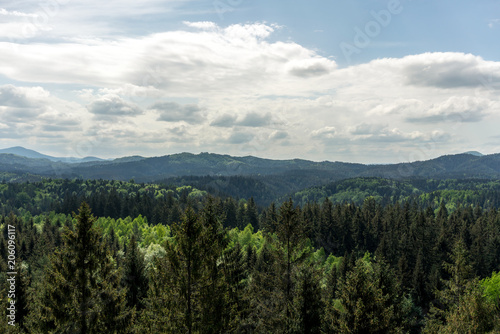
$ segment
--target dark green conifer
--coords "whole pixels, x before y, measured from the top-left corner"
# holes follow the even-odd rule
[[[144,307],[143,300],[147,295],[148,283],[148,279],[145,272],[145,268],[143,256],[139,251],[135,235],[132,234],[127,250],[124,265],[123,283],[127,290],[127,305],[131,308],[135,307],[138,312]]]
[[[62,248],[56,251],[51,257],[49,266],[44,274],[42,289],[37,295],[31,309],[32,319],[31,323],[33,331],[41,333],[51,333],[55,331],[59,333],[126,333],[129,324],[130,314],[126,308],[125,290],[120,285],[121,274],[101,241],[101,235],[93,225],[95,218],[91,213],[88,205],[84,202],[80,207],[79,214],[75,217],[77,221],[74,231],[66,230],[63,236],[63,243]]]

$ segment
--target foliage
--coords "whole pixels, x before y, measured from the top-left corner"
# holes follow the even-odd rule
[[[134,333],[307,333],[330,332],[495,332],[499,317],[500,213],[494,206],[494,196],[484,201],[488,194],[495,194],[497,181],[413,180],[397,182],[371,178],[350,180],[337,184],[342,193],[359,194],[359,202],[338,203],[335,198],[321,198],[298,205],[292,198],[261,208],[253,198],[212,197],[190,184],[169,186],[110,181],[48,180],[23,184],[0,184],[0,207],[14,211],[0,216],[0,304],[5,306],[7,286],[8,225],[16,226],[16,247],[20,269],[17,331],[48,332],[80,331],[87,326],[87,332],[117,332],[129,330]],[[83,199],[91,200],[99,213],[95,218],[86,205],[80,206],[79,214],[71,215]],[[8,329],[5,316],[0,322],[0,332]]]

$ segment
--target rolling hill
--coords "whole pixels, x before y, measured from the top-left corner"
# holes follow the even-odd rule
[[[46,159],[55,162],[75,163],[90,162],[101,162],[106,160],[104,159],[90,156],[82,158],[66,157],[55,157],[43,154],[36,151],[24,148],[20,146],[13,147],[4,149],[0,149],[0,154],[12,154],[23,157],[35,159]]]
[[[500,178],[500,154],[482,155],[468,153],[442,156],[432,160],[382,165],[368,165],[352,163],[323,161],[317,162],[299,159],[283,160],[264,159],[251,156],[239,157],[207,153],[194,154],[184,153],[148,158],[138,156],[121,158],[113,160],[96,160],[71,163],[63,162],[37,152],[18,147],[8,150],[19,154],[0,152],[0,172],[26,173],[50,177],[121,180],[127,181],[133,179],[139,182],[152,182],[170,178],[186,176],[210,176],[214,177],[249,176],[264,179],[269,184],[278,187],[285,179],[301,188],[322,184],[328,182],[357,177],[379,177],[398,180],[413,178],[431,178],[435,179],[458,178],[472,178],[493,179]]]

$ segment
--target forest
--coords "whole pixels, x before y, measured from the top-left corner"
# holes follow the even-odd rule
[[[268,203],[257,196],[240,197],[213,187],[214,179],[179,179],[156,183],[44,178],[38,182],[0,183],[0,302],[5,316],[0,320],[0,332],[5,333],[498,333],[500,329],[500,222],[498,182],[490,180],[417,180],[397,181],[375,178],[355,178],[301,191]],[[225,178],[235,189],[249,187],[250,178]]]

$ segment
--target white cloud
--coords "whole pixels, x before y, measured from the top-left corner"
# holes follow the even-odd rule
[[[113,117],[118,116],[134,116],[138,115],[143,114],[143,110],[138,106],[133,103],[126,101],[115,95],[106,95],[99,98],[91,103],[87,106],[87,110],[92,114],[106,117],[109,116]]]
[[[270,114],[268,113],[263,115],[253,112],[249,112],[251,113],[246,114],[243,119],[236,123],[237,124],[242,126],[253,127],[264,127],[270,124],[271,120],[272,119]]]
[[[21,139],[22,137],[23,142],[18,144],[22,145],[33,140],[53,141],[70,145],[80,138],[79,136],[85,123],[82,118],[85,114],[85,109],[77,103],[66,101],[50,94],[50,92],[43,88],[38,86],[32,87],[20,87],[12,85],[0,86],[0,119],[2,120],[0,128],[1,132],[0,137],[5,138]]]
[[[234,25],[212,31],[176,31],[160,33],[138,38],[121,38],[110,42],[97,39],[77,40],[70,43],[34,44],[21,44],[3,43],[2,48],[6,50],[0,54],[0,73],[9,77],[31,82],[76,83],[115,89],[127,85],[160,89],[170,96],[197,96],[204,92],[207,96],[222,95],[281,94],[285,88],[289,94],[305,94],[304,87],[311,87],[306,91],[317,90],[312,87],[318,87],[316,76],[322,78],[337,66],[335,62],[319,56],[314,52],[292,42],[280,42],[270,43],[265,40],[276,29],[271,26],[260,24]],[[304,85],[306,79],[310,84]]]
[[[18,12],[20,11],[9,11],[3,8],[0,8],[0,15],[4,16],[23,17],[36,17],[38,16],[37,14]]]
[[[491,29],[493,29],[495,26],[500,24],[500,19],[493,19],[489,21],[488,26]]]
[[[158,121],[171,122],[175,122],[184,121],[188,123],[193,124],[202,123],[205,119],[203,115],[202,116],[203,109],[197,105],[193,104],[181,105],[177,103],[173,102],[159,102],[151,106],[150,109],[155,111],[159,113]]]
[[[486,61],[480,57],[469,54],[455,53],[427,53],[421,55],[409,56],[402,59],[403,65],[402,69],[406,79],[407,84],[419,86],[432,86],[442,88],[471,87],[477,87],[481,86],[486,78],[493,76],[496,82],[500,80],[500,63],[491,61]]]
[[[313,138],[317,139],[321,139],[326,140],[335,138],[336,130],[334,127],[325,127],[312,131],[311,136]]]
[[[198,22],[194,22],[184,21],[183,23],[187,26],[189,27],[206,30],[212,30],[217,28],[217,26],[214,22],[206,21]]]
[[[486,117],[492,103],[491,101],[485,99],[468,96],[451,96],[445,101],[431,105],[427,110],[416,110],[410,113],[409,114],[406,119],[410,122],[427,122],[431,123],[448,122],[479,122],[485,117]]]
[[[290,136],[289,135],[286,131],[282,131],[276,130],[271,133],[270,138],[272,140],[281,140],[286,138]]]
[[[231,144],[242,144],[250,142],[254,137],[254,134],[247,132],[233,131],[229,137],[228,136],[227,142]]]
[[[211,126],[220,127],[231,127],[235,124],[236,120],[236,116],[228,114],[222,114],[224,115],[217,116],[210,124]]]
[[[184,30],[169,31],[134,37],[82,37],[65,40],[28,43],[0,42],[0,75],[32,87],[0,86],[0,112],[3,126],[0,130],[5,138],[23,134],[34,138],[43,134],[63,135],[71,142],[89,135],[95,155],[101,152],[117,154],[126,147],[153,152],[160,149],[194,151],[200,150],[236,154],[245,147],[245,153],[266,156],[358,161],[368,156],[388,162],[388,155],[402,148],[439,143],[428,156],[432,157],[449,152],[452,146],[451,137],[479,145],[496,130],[480,131],[485,125],[500,121],[500,62],[489,61],[474,55],[459,53],[427,53],[397,58],[387,58],[339,69],[336,62],[292,41],[274,40],[278,26],[261,23],[220,26],[212,22],[185,22]],[[342,156],[331,156],[333,148],[342,145]],[[380,158],[372,152],[382,151]]]

